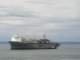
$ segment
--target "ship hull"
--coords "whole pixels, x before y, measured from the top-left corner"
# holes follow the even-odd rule
[[[61,44],[57,43],[51,43],[45,44],[47,43],[43,44],[45,43],[42,44],[38,43],[29,43],[17,42],[13,42],[9,41],[10,45],[12,50],[17,49],[15,50],[19,49],[17,50],[22,49],[54,49],[59,48],[57,47]]]

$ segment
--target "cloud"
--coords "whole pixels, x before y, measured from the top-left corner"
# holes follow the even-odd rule
[[[21,16],[25,17],[30,16],[39,16],[37,17],[47,16],[62,17],[73,17],[71,18],[77,17],[78,14],[79,16],[79,5],[77,4],[78,2],[78,0],[77,1],[75,0],[64,0],[66,1],[62,0],[58,1],[60,0],[50,0],[52,1],[46,0],[48,1],[42,0],[37,0],[39,1],[33,0],[35,1],[31,0],[25,0],[27,1],[23,0],[2,0],[4,1],[0,1],[0,8],[1,6],[0,11],[1,9],[0,15],[3,15],[1,16],[6,15],[4,16],[8,15],[11,16],[9,15],[16,16]]]
[[[23,24],[22,21],[18,20],[20,21],[14,21],[8,20],[6,21],[0,21],[0,24],[4,24],[11,25],[22,25]]]
[[[0,27],[6,35],[6,33],[12,34],[16,33],[23,34],[28,34],[32,35],[37,34],[35,35],[40,34],[44,34],[45,33],[51,35],[49,34],[53,35],[51,34],[55,35],[60,32],[64,33],[64,35],[65,37],[67,33],[68,34],[70,35],[75,32],[76,33],[77,28],[75,27],[76,25],[79,26],[80,25],[79,20],[74,19],[76,20],[69,18],[71,19],[61,18],[55,18],[49,17],[45,18],[47,17],[42,18],[44,17],[40,18],[35,18],[37,17],[33,18],[29,18],[25,17],[26,18],[22,17],[3,17],[5,18],[1,17],[3,18],[0,17],[1,22],[0,20],[1,26]],[[69,32],[72,31],[73,31],[73,32]],[[73,30],[74,29],[75,29],[74,31]]]
[[[12,16],[25,17],[34,17],[33,13],[32,15],[33,12],[27,9],[26,12],[24,9],[17,7],[12,7],[14,8],[10,7],[0,7],[0,16]]]
[[[43,18],[29,18],[25,17],[27,18],[19,17],[3,17],[5,18],[1,17],[0,16],[0,21],[1,19],[0,24],[1,26],[0,27],[1,29],[7,32],[10,32],[7,30],[10,30],[14,32],[14,33],[27,34],[34,34],[32,35],[36,34],[40,33],[38,34],[43,33],[49,33],[56,32],[60,31],[61,28],[59,24],[58,26],[58,23],[51,22],[47,22],[50,21],[45,19],[46,18],[41,19]]]
[[[51,0],[52,1],[46,0],[3,0],[1,1],[0,2],[0,33],[8,34],[8,35],[16,33],[27,34],[35,35],[36,34],[40,34],[47,33],[49,37],[50,36],[53,37],[53,35],[60,37],[62,35],[62,37],[70,36],[73,37],[78,35],[79,37],[79,34],[75,34],[77,35],[74,34],[80,32],[79,30],[80,22],[79,24],[80,20],[79,15],[80,17],[79,10],[79,4],[76,4],[80,1],[76,0]],[[58,36],[59,34],[60,36]]]

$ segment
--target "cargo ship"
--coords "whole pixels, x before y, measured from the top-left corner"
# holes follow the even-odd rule
[[[43,36],[44,38],[40,39],[29,39],[25,37],[22,37],[18,35],[13,35],[15,36],[12,36],[10,41],[9,41],[11,49],[12,50],[17,50],[22,49],[20,50],[25,49],[55,49],[59,47],[60,45],[60,43],[55,42],[51,42],[50,40],[45,38],[45,37],[45,35]]]

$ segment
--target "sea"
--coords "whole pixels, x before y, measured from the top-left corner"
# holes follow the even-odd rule
[[[1,43],[3,44],[1,44],[0,42],[0,60],[80,60],[80,44],[61,44],[61,46],[57,49],[41,49],[27,50],[10,50],[10,45],[8,44],[3,43],[5,44]]]

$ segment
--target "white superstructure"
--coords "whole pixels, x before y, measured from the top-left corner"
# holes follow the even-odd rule
[[[21,42],[22,40],[22,38],[17,35],[15,35],[11,37],[11,41],[16,42]]]
[[[14,42],[18,42],[31,43],[37,43],[38,40],[30,38],[17,35],[15,35],[11,37],[11,41]]]

